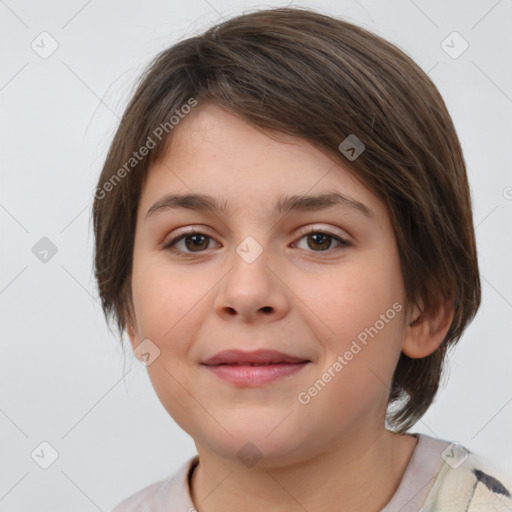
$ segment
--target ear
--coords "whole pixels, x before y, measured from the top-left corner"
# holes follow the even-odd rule
[[[451,298],[446,298],[436,312],[429,316],[422,313],[423,307],[421,303],[421,312],[416,305],[408,316],[402,352],[409,357],[414,359],[426,357],[434,352],[442,343],[451,325],[454,315],[453,303]]]

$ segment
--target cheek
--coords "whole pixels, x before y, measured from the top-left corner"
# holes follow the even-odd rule
[[[397,318],[396,309],[392,309],[394,303],[402,304],[403,298],[402,280],[400,272],[392,260],[387,264],[367,258],[354,264],[339,267],[328,274],[318,275],[312,280],[311,276],[294,279],[294,291],[307,307],[304,311],[316,326],[318,336],[325,339],[346,340],[356,336],[365,329],[373,325],[391,308],[389,316]],[[301,301],[296,305],[300,306]]]
[[[400,353],[403,336],[403,293],[401,273],[396,261],[390,258],[386,261],[374,256],[358,259],[356,263],[342,267],[336,273],[317,282],[317,292],[309,295],[310,301],[308,305],[316,315],[309,315],[318,326],[316,337],[324,347],[324,356],[320,362],[321,370],[317,378],[330,380],[314,407],[328,407],[329,403],[334,404],[340,421],[346,410],[352,410],[356,417],[376,404],[380,408],[385,407],[393,373]],[[303,286],[303,293],[307,293],[308,286]],[[323,321],[316,321],[317,316]]]
[[[199,323],[198,316],[201,304],[200,299],[208,288],[200,283],[196,286],[193,277],[184,277],[184,273],[160,260],[147,258],[143,261],[134,258],[134,270],[132,278],[132,285],[134,304],[141,337],[149,339],[158,347],[160,354],[147,368],[148,375],[157,396],[173,419],[185,430],[189,429],[190,415],[198,414],[194,409],[194,404],[186,390],[192,389],[195,375],[190,369],[187,357],[194,337],[195,326]]]
[[[150,339],[162,350],[169,350],[180,351],[180,344],[185,344],[187,337],[186,333],[190,328],[190,324],[194,317],[194,309],[200,306],[200,301],[208,288],[198,280],[196,286],[193,276],[184,277],[184,272],[180,272],[178,268],[172,268],[156,258],[152,261],[148,258],[145,262],[134,260],[134,271],[132,279],[132,286],[134,303],[138,324],[140,328],[140,335]]]

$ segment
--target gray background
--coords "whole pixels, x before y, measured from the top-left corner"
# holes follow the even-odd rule
[[[126,361],[114,335],[107,330],[99,304],[92,272],[93,241],[90,218],[94,188],[109,144],[135,80],[152,57],[173,42],[203,30],[222,18],[261,7],[305,4],[328,14],[343,16],[390,40],[411,56],[431,77],[446,101],[464,149],[471,184],[483,289],[483,305],[450,359],[450,379],[434,405],[412,430],[456,441],[512,470],[512,405],[510,328],[512,315],[511,240],[512,188],[511,155],[512,74],[510,64],[512,51],[512,0],[453,1],[437,0],[278,2],[264,3],[218,0],[187,0],[185,9],[178,1],[73,0],[68,2],[0,0],[0,182],[0,308],[1,320],[0,393],[0,511],[84,511],[107,510],[138,489],[172,474],[185,460],[195,454],[194,442],[168,416],[153,391],[145,369],[129,352]],[[48,469],[42,469],[30,456],[43,440],[51,444],[60,456]],[[455,59],[440,44],[455,30],[470,44],[467,50]],[[45,236],[58,248],[42,262],[31,249]],[[39,52],[51,50],[52,39],[59,43],[56,52],[44,59],[30,45],[39,45]],[[456,41],[452,52],[462,48]],[[52,36],[39,36],[45,30]]]

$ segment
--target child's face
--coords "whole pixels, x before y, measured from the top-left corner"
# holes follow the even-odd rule
[[[146,338],[157,346],[161,354],[147,367],[157,395],[174,420],[193,437],[199,450],[208,450],[232,459],[241,447],[251,441],[273,466],[312,457],[335,444],[352,443],[382,430],[392,376],[407,334],[403,283],[395,237],[385,205],[340,165],[303,140],[286,136],[287,144],[273,141],[230,113],[212,105],[196,109],[174,129],[172,143],[162,163],[152,168],[140,200],[135,238],[132,285],[136,325],[129,331],[134,349]],[[253,386],[227,382],[201,362],[226,349],[250,350],[273,349],[310,361],[293,374]],[[336,205],[326,208],[280,213],[273,207],[280,197],[295,195],[320,195],[336,191],[368,206],[371,216],[349,206]],[[160,209],[145,217],[151,206],[169,194],[208,194],[229,208],[228,213],[176,208]],[[183,238],[174,245],[180,254],[164,248],[165,243],[189,229],[204,236]],[[322,232],[346,239],[351,244],[346,247]],[[253,262],[247,260],[257,254],[256,242],[263,251]],[[317,235],[304,234],[311,227]]]

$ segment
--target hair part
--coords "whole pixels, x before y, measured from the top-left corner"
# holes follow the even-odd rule
[[[415,360],[402,353],[394,374],[389,403],[401,406],[387,418],[397,432],[405,432],[425,413],[437,393],[447,349],[458,341],[480,306],[481,292],[468,180],[461,146],[445,103],[432,81],[410,57],[388,41],[356,25],[303,8],[275,8],[237,16],[208,29],[204,34],[178,42],[158,55],[147,68],[123,116],[110,147],[98,183],[93,206],[95,245],[95,273],[105,319],[115,318],[120,336],[133,318],[131,277],[138,202],[151,166],[165,154],[173,129],[169,129],[144,158],[132,160],[134,153],[157,137],[154,130],[163,126],[186,105],[214,103],[268,134],[279,133],[300,137],[329,154],[385,202],[394,228],[406,293],[406,309],[421,302],[426,317],[434,314],[450,298],[455,315],[442,345],[430,356]],[[349,135],[354,135],[366,145],[364,151],[351,162],[337,147]],[[121,180],[111,181],[115,173]]]

